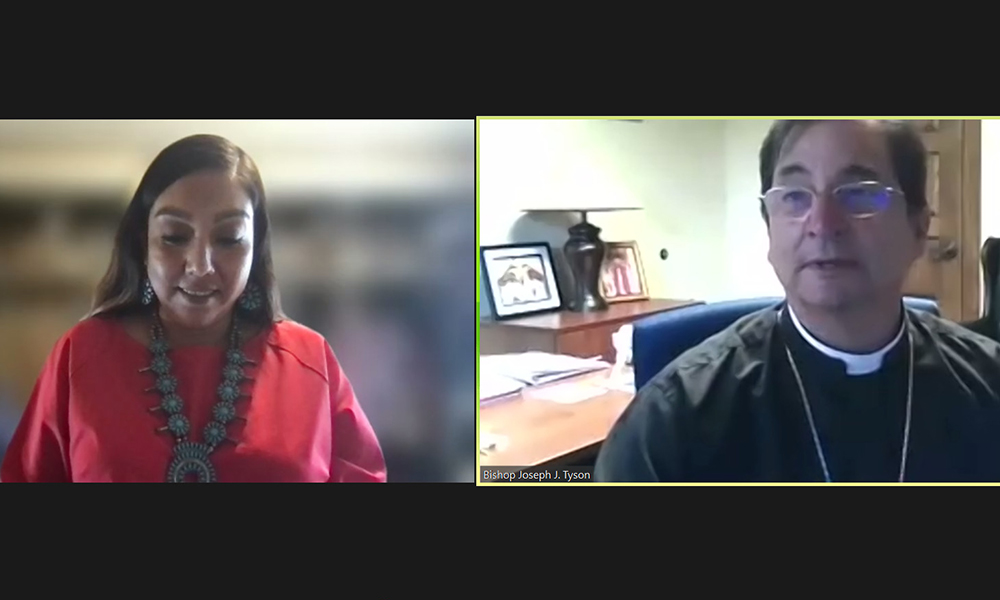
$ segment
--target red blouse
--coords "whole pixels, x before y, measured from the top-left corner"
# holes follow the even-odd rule
[[[94,317],[78,324],[60,339],[45,365],[0,467],[0,482],[163,482],[171,459],[175,439],[168,433],[155,431],[167,424],[163,411],[150,412],[161,400],[153,388],[155,374],[138,372],[150,365],[151,353],[114,321]],[[210,457],[219,482],[385,482],[385,460],[375,435],[329,345],[321,335],[297,323],[284,320],[249,342],[243,352],[257,364],[243,367],[250,379],[240,388],[249,396],[234,403],[240,418],[230,422],[226,432],[235,443],[223,442]],[[225,348],[192,346],[168,351],[191,430],[190,441],[201,441],[201,432],[210,419],[225,360]]]

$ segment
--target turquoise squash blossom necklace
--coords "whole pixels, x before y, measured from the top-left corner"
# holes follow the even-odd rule
[[[145,392],[157,392],[161,399],[159,405],[151,408],[149,412],[161,412],[168,416],[166,425],[156,430],[159,433],[169,432],[175,439],[172,460],[167,468],[166,482],[183,483],[192,475],[201,483],[211,483],[219,481],[210,455],[224,442],[237,443],[228,437],[226,426],[235,420],[246,420],[236,414],[235,402],[250,396],[241,392],[241,384],[252,379],[245,376],[243,365],[256,365],[242,351],[239,323],[234,315],[225,365],[222,370],[222,381],[217,390],[219,400],[212,409],[212,419],[202,430],[202,443],[189,439],[192,424],[183,414],[184,402],[178,394],[178,379],[172,374],[172,363],[168,355],[169,348],[158,312],[155,308],[150,347],[152,357],[150,366],[140,370],[140,373],[151,372],[156,375],[155,384]]]

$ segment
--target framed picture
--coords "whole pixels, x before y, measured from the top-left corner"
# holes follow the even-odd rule
[[[649,297],[637,241],[628,242],[606,242],[605,258],[602,265],[601,276],[602,291],[608,303],[648,299]]]
[[[498,320],[560,310],[563,306],[553,266],[551,247],[545,242],[526,244],[512,244],[481,247],[480,253],[485,287],[494,318]]]

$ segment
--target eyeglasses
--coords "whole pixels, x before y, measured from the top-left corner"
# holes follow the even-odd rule
[[[867,181],[842,185],[832,191],[831,198],[835,201],[853,218],[869,218],[884,211],[890,207],[894,198],[903,196],[902,192],[877,182]],[[771,216],[795,220],[804,219],[809,213],[817,199],[817,192],[807,187],[793,186],[781,186],[770,189],[761,199]]]

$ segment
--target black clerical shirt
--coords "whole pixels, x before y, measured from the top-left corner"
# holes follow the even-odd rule
[[[604,442],[596,466],[596,480],[610,482],[811,482],[825,479],[799,388],[784,348],[788,346],[799,370],[831,479],[835,482],[893,482],[899,479],[906,413],[910,335],[914,344],[913,400],[905,481],[939,482],[1000,481],[1000,344],[925,312],[908,311],[909,325],[875,373],[849,375],[843,362],[825,355],[802,338],[784,305],[748,316],[679,357],[641,389]]]

